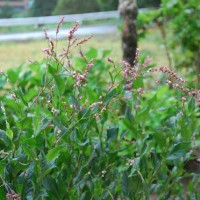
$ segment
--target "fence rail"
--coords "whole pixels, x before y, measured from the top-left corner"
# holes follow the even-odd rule
[[[49,24],[58,23],[59,20],[64,16],[64,22],[70,22],[79,21],[80,23],[83,21],[99,20],[104,19],[119,19],[120,17],[118,11],[108,11],[106,12],[99,12],[91,13],[77,14],[65,15],[51,16],[37,17],[19,18],[1,19],[0,20],[0,27],[20,26],[33,25],[37,26],[38,25]],[[139,12],[145,12],[149,10],[144,8],[142,9],[143,8],[139,9]]]

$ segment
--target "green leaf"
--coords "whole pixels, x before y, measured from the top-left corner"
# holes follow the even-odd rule
[[[192,96],[189,101],[188,106],[189,110],[193,111],[195,108],[195,104],[196,106],[194,98]]]
[[[173,147],[171,151],[169,153],[166,159],[167,160],[171,161],[180,159],[182,157],[188,152],[189,152],[191,146],[191,142],[183,142],[181,143],[180,143],[173,145]]]
[[[46,74],[43,74],[41,82],[42,86],[44,86],[46,81]]]
[[[129,194],[131,194],[131,197],[135,197],[134,198],[138,197],[138,199],[142,199],[141,197],[141,193],[143,193],[143,185],[142,181],[140,177],[137,173],[137,171],[133,176],[129,177],[129,187],[128,185],[129,190]]]
[[[7,147],[11,145],[11,141],[9,137],[7,136],[5,131],[0,129],[0,147],[3,148]]]
[[[10,139],[11,141],[13,138],[13,132],[10,127],[10,125],[6,120],[6,137],[7,135]]]
[[[60,152],[64,147],[60,145],[61,146],[58,146],[48,151],[47,155],[46,156],[47,161],[49,162],[59,156]]]
[[[143,79],[145,78],[139,77],[135,80],[134,79],[133,86],[134,89],[143,88],[144,86]]]
[[[6,200],[6,198],[7,200],[5,191],[1,186],[0,191],[0,199],[2,200]]]
[[[28,147],[24,144],[23,147],[23,149],[26,155],[32,159],[35,159],[37,157],[35,153],[32,149]]]
[[[38,133],[44,129],[51,123],[51,119],[50,119],[44,118],[46,119],[43,119],[38,128],[39,129],[37,129],[35,134],[37,135]]]
[[[136,172],[130,177],[129,178],[127,172],[125,172],[122,179],[122,184],[123,192],[127,197],[128,195],[129,199],[144,199],[142,198],[143,196],[143,191],[144,193],[143,188],[144,190],[143,186],[143,183],[139,174]]]
[[[58,71],[54,68],[56,67],[53,67],[50,63],[48,66],[48,71],[51,75],[55,76],[56,75],[56,71]]]
[[[31,88],[27,91],[26,92],[24,95],[26,95],[24,97],[27,101],[28,102],[32,100],[37,94],[38,96],[38,90],[34,88]]]
[[[154,103],[155,104],[157,101],[157,95],[155,94],[152,98],[147,100],[147,103],[149,107],[152,107]]]
[[[102,55],[103,58],[107,57],[111,52],[111,50],[103,50]]]
[[[27,101],[24,97],[24,93],[22,92],[21,88],[16,91],[17,96],[21,99],[24,104],[24,105],[28,106],[28,102]]]
[[[91,59],[93,59],[97,57],[98,55],[98,50],[94,48],[90,48],[90,50],[89,51],[85,53],[86,58],[90,60]]]
[[[145,199],[149,199],[149,191],[148,186],[145,181],[141,173],[139,172],[141,171],[137,171],[137,172],[139,175],[142,181],[143,186],[143,190],[145,198]]]
[[[19,74],[21,71],[22,66],[19,66],[21,67],[11,69],[10,68],[7,72],[8,79],[13,83],[16,83],[14,82],[18,81]]]
[[[163,148],[164,147],[165,149],[166,141],[166,136],[165,132],[160,131],[159,133],[159,131],[155,131],[154,134],[155,141],[157,145]]]
[[[139,170],[139,165],[141,160],[140,157],[138,157],[134,159],[134,163],[131,169],[131,171],[129,175],[129,177],[133,176],[136,172],[137,171]]]
[[[48,196],[47,192],[45,188],[41,187],[41,188],[37,190],[35,195],[34,198],[35,200],[46,199],[48,198]],[[31,198],[30,200],[32,200]]]
[[[68,100],[70,104],[71,105],[75,105],[75,107],[79,107],[80,106],[79,102],[76,97],[72,96],[71,94]]]
[[[38,176],[37,181],[38,182],[40,183],[47,175],[51,173],[54,168],[56,168],[55,161],[56,160],[53,160],[48,163],[47,163],[45,159],[42,164],[42,169],[43,167],[41,174]]]
[[[114,80],[111,72],[110,71],[108,72],[111,80],[112,84],[114,84]]]
[[[0,88],[3,88],[4,86],[7,82],[7,80],[5,76],[1,75],[0,76]]]
[[[89,144],[89,140],[88,139],[83,142],[78,141],[78,145],[83,147],[84,146],[85,146]]]
[[[57,76],[55,77],[56,87],[60,96],[64,94],[62,93],[64,93],[66,88],[65,81],[62,77]]]
[[[149,105],[148,107],[144,107],[141,111],[140,109],[139,111],[135,118],[135,121],[139,122],[141,122],[139,121],[144,122],[149,115],[150,109]]]
[[[98,96],[96,92],[89,87],[87,85],[86,90],[87,96],[90,101],[93,102],[97,101],[98,100]]]
[[[117,91],[117,89],[115,88],[113,89],[106,95],[104,99],[104,103],[108,104],[111,100],[112,98],[118,94]]]
[[[122,191],[126,196],[128,193],[128,176],[127,172],[124,172],[122,178],[122,183],[121,181],[122,187]]]
[[[49,177],[45,177],[45,178],[42,183],[43,183],[44,187],[52,194],[55,195],[56,199],[61,199],[62,199],[60,195],[59,194],[59,187],[58,187],[56,182],[53,178],[48,176]],[[54,197],[51,197],[51,199],[55,199]]]
[[[107,130],[107,142],[110,142],[116,139],[118,135],[119,129],[118,127],[113,127]]]
[[[2,173],[3,173],[6,166],[4,162],[5,161],[0,161],[0,175],[2,175]]]
[[[126,118],[124,118],[122,119],[123,125],[127,128],[125,129],[129,129],[131,132],[133,129],[133,123],[131,123],[131,121]]]
[[[24,128],[26,128],[31,127],[32,123],[31,125],[32,121],[32,118],[31,117],[27,117],[22,119],[21,120],[16,122],[17,127],[21,129]]]

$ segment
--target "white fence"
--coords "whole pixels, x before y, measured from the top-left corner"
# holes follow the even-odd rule
[[[47,16],[43,17],[37,17],[19,18],[1,19],[0,20],[0,27],[22,26],[31,25],[38,25],[49,24],[58,23],[63,16]],[[109,11],[107,12],[102,12],[90,13],[78,14],[64,15],[64,22],[72,22],[79,21],[80,23],[83,21],[99,20],[104,19],[119,19],[120,17],[118,11]],[[139,9],[139,12],[144,12],[148,11],[148,9]]]

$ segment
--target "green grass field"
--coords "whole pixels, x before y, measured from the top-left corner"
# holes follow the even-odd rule
[[[22,64],[28,63],[28,60],[35,61],[41,60],[44,56],[42,50],[48,46],[47,41],[43,40],[35,40],[37,41],[19,42],[4,42],[0,43],[0,69],[5,69],[17,67]],[[162,46],[162,41],[158,30],[152,28],[149,32],[145,38],[140,40],[138,45],[140,49],[140,54],[144,54],[144,53],[149,55],[153,57],[153,62],[159,65],[167,65],[167,62],[164,49]],[[120,33],[109,35],[101,35],[95,36],[89,41],[83,45],[83,49],[86,51],[92,47],[100,49],[108,49],[112,50],[110,55],[116,62],[120,61],[122,57],[121,44],[121,37]],[[60,39],[59,44],[59,49],[63,49],[66,45],[66,41]]]

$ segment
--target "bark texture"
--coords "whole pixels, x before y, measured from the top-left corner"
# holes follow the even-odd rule
[[[118,9],[120,13],[120,14],[124,19],[122,35],[122,43],[123,55],[123,59],[132,65],[134,61],[136,53],[137,45],[137,22],[136,22],[138,7],[137,9],[137,4],[136,0],[119,0],[119,5]]]

